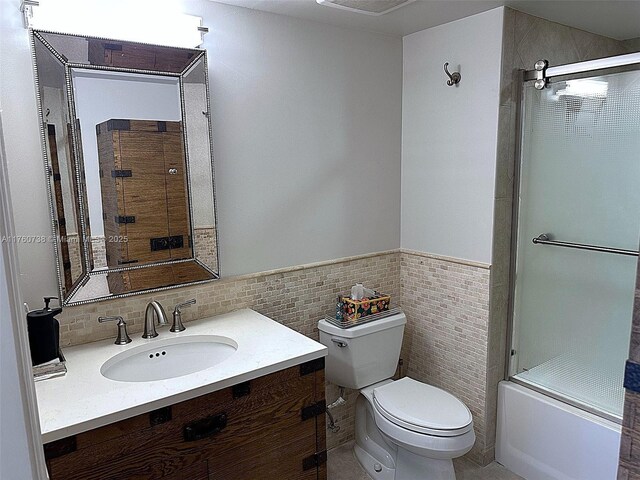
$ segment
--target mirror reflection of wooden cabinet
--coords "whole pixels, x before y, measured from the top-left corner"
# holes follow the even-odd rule
[[[122,271],[110,271],[107,275],[107,281],[111,292],[118,294],[134,290],[134,291],[159,288],[182,283],[191,282],[199,282],[204,281],[210,278],[210,272],[196,261],[192,260],[191,261],[172,263],[155,266],[153,269],[145,268]]]
[[[107,266],[111,268],[129,265],[191,258],[189,208],[182,126],[181,122],[111,119],[96,126],[106,248]]]
[[[142,69],[156,71],[181,72],[192,62],[194,55],[193,50],[170,47],[155,46],[116,41],[92,38],[88,40],[88,57],[91,64],[96,65],[114,67]]]

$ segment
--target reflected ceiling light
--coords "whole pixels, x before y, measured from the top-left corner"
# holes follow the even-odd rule
[[[203,26],[201,17],[184,14],[180,9],[180,3],[173,0],[50,0],[39,0],[39,6],[34,8],[30,24],[32,28],[57,32],[92,36],[179,47],[193,48],[203,44],[202,35],[209,30]]]
[[[561,96],[571,96],[597,98],[606,98],[608,90],[608,82],[600,80],[580,79],[568,80],[564,89],[556,91],[556,95]]]

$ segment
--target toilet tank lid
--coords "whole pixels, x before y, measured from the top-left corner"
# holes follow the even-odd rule
[[[400,313],[386,317],[367,323],[346,329],[340,328],[324,320],[320,320],[318,324],[318,329],[323,332],[333,336],[345,338],[355,338],[406,324],[406,317],[404,313]]]

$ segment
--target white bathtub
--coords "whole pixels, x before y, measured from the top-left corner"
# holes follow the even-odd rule
[[[499,384],[496,450],[496,460],[513,472],[529,480],[616,480],[621,432],[620,425],[573,407],[512,382],[504,381]]]

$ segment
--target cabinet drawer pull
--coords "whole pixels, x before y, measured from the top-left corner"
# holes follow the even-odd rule
[[[195,421],[185,425],[183,431],[184,440],[188,442],[191,441],[195,441],[210,437],[218,433],[227,426],[227,416],[225,412],[217,415],[208,417],[201,420]]]

